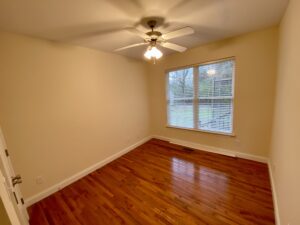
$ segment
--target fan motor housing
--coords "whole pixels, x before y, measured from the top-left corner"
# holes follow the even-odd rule
[[[152,31],[145,33],[152,38],[150,39],[155,38],[156,38],[156,39],[160,37],[161,35],[162,37],[162,33],[158,31]]]

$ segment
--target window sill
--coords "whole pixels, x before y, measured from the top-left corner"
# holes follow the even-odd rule
[[[228,133],[218,132],[210,131],[202,130],[191,128],[186,128],[174,126],[168,125],[165,127],[170,128],[183,130],[192,131],[199,132],[208,134],[223,135],[223,136],[236,137],[235,133]]]

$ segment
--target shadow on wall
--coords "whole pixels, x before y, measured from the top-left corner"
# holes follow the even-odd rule
[[[2,199],[0,199],[0,224],[3,225],[11,225],[11,223],[10,222],[7,214],[3,204]]]

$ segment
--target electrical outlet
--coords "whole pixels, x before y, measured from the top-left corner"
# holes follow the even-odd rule
[[[41,176],[37,176],[35,180],[36,182],[36,184],[40,185],[44,183],[45,181],[43,177]]]

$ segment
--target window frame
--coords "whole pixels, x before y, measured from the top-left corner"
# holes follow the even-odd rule
[[[184,66],[176,67],[168,69],[165,70],[165,79],[166,103],[165,101],[166,107],[165,106],[166,111],[166,128],[171,128],[190,131],[194,131],[209,134],[223,135],[228,136],[235,137],[235,103],[235,91],[236,61],[236,57],[232,56],[231,57],[223,58],[215,60],[211,60],[200,63],[193,64]],[[232,60],[234,61],[234,65],[232,77],[232,117],[231,121],[232,125],[232,129],[231,133],[222,132],[218,131],[213,131],[205,130],[198,128],[199,129],[193,128],[187,128],[171,125],[169,123],[169,111],[168,107],[169,95],[169,73],[172,72],[179,70],[187,69],[189,68],[193,68],[193,74],[194,82],[198,82],[199,76],[198,72],[199,72],[197,68],[201,66],[217,63],[226,61],[230,61],[228,60]],[[195,101],[197,101],[197,96],[198,90],[196,90],[196,93],[194,90],[194,101],[193,106],[195,109]],[[194,123],[197,123],[197,120],[195,120],[196,115],[195,114],[198,110],[199,109],[193,110],[194,114]],[[195,74],[195,70],[196,72],[198,74]],[[199,106],[201,107],[200,103]]]

